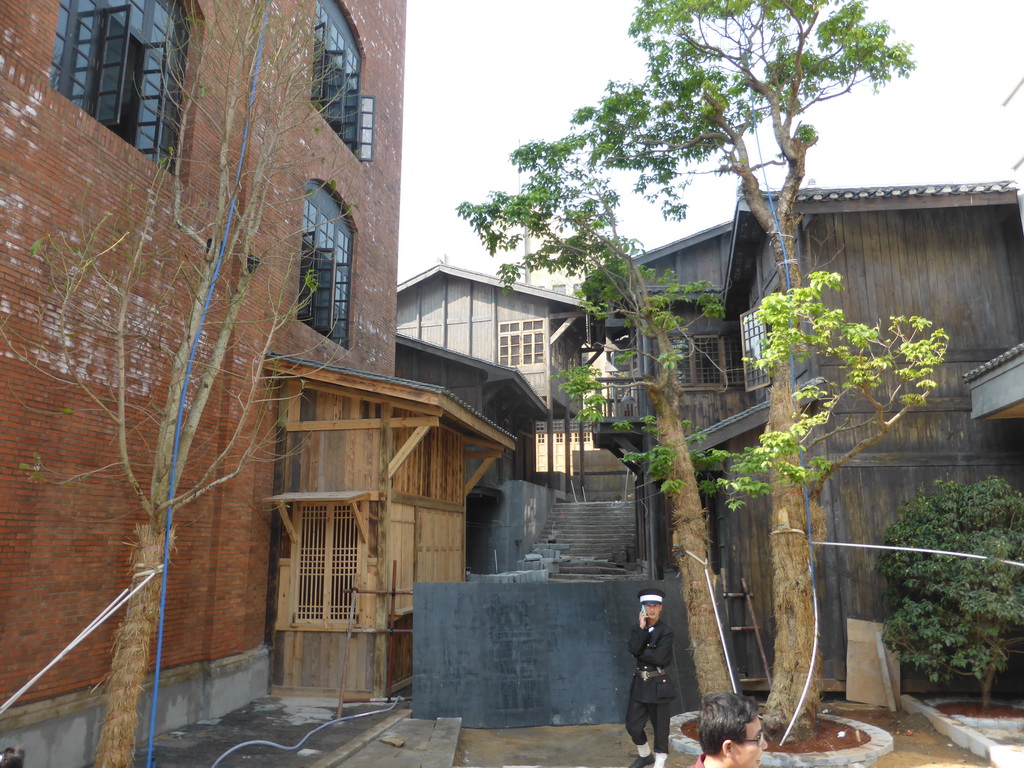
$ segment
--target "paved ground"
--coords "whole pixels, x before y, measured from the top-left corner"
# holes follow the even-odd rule
[[[153,758],[157,768],[206,768],[217,764],[219,768],[313,768],[328,768],[361,749],[408,716],[409,702],[347,705],[343,715],[349,719],[324,727],[315,733],[311,732],[336,718],[337,700],[305,698],[264,697],[219,719],[200,722],[158,737],[154,744]],[[135,768],[146,766],[147,745],[142,743],[136,753]],[[301,744],[298,749],[281,749],[265,742],[291,748]]]
[[[345,715],[366,715],[326,727],[306,738],[310,731],[334,719],[336,703],[330,700],[265,697],[216,721],[195,724],[158,738],[153,752],[157,768],[289,768],[469,768],[498,768],[505,766],[623,768],[636,756],[621,725],[573,726],[494,730],[458,729],[458,721],[432,721],[409,719],[409,703],[346,706]],[[950,768],[984,766],[987,762],[954,745],[937,733],[923,716],[836,701],[829,706],[833,713],[877,725],[894,734],[895,751],[878,762],[878,768]],[[687,768],[693,759],[673,753],[666,768]],[[283,751],[264,744],[242,744],[259,740],[292,746],[306,739],[299,750]],[[145,748],[136,755],[135,768],[145,766]]]

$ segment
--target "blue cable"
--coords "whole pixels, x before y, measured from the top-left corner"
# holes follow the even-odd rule
[[[749,95],[754,137],[769,205],[782,251],[785,271],[787,293],[792,290],[789,253],[780,226],[770,186],[768,181],[763,159],[763,154],[757,130],[757,122],[752,91]],[[816,627],[818,619],[818,601],[816,587],[816,569],[814,559],[812,524],[808,490],[806,483],[802,486],[805,509],[806,526],[812,606]],[[790,364],[791,393],[794,397],[796,392],[795,358],[790,348],[789,360]],[[803,701],[803,694],[800,703],[783,737],[783,744],[795,722]],[[803,447],[798,445],[798,455],[801,467],[806,470],[806,461]],[[814,671],[814,654],[812,653],[811,666],[808,672],[808,683]],[[789,325],[792,329],[792,318]],[[803,692],[806,694],[807,684]]]
[[[176,422],[170,472],[169,500],[175,497],[177,481],[177,465],[188,384],[208,312],[223,263],[237,201],[237,190],[241,175],[247,147],[252,108],[255,98],[270,7],[269,0],[265,8],[254,68],[239,159],[236,171],[234,188],[215,267],[183,379]],[[173,514],[173,503],[166,509],[165,534],[156,656],[146,763],[147,768],[156,768],[152,757],[155,735],[160,675],[164,635],[169,564],[169,551]]]

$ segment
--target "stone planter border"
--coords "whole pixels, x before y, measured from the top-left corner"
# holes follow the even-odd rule
[[[889,733],[878,727],[857,721],[830,715],[819,715],[820,718],[858,729],[868,735],[870,741],[855,747],[827,752],[812,752],[795,754],[763,752],[761,760],[761,766],[844,766],[856,763],[862,766],[870,766],[893,750],[893,738]],[[677,751],[696,756],[702,752],[698,742],[682,734],[681,729],[683,725],[695,719],[699,713],[695,711],[679,714],[670,719],[670,745]]]

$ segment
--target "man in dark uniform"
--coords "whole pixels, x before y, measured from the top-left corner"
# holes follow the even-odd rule
[[[667,675],[667,669],[673,659],[673,633],[671,628],[660,619],[665,592],[655,588],[648,588],[637,593],[641,606],[638,623],[631,628],[629,651],[636,659],[636,669],[631,683],[626,718],[626,730],[637,748],[638,756],[629,768],[643,768],[652,764],[657,768],[663,768],[668,755],[668,736],[671,700],[675,698],[675,693]],[[647,742],[645,728],[648,721],[653,725],[653,753]]]

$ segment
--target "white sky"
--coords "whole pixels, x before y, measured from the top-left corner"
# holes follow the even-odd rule
[[[641,80],[645,59],[626,34],[634,4],[627,0],[408,0],[408,23],[399,274],[403,281],[446,259],[452,265],[492,274],[501,260],[489,257],[455,209],[461,201],[482,202],[491,190],[516,191],[518,177],[507,156],[524,141],[559,138],[569,132],[569,117],[576,107],[596,103],[609,80]],[[895,81],[874,96],[868,89],[823,105],[805,118],[819,130],[820,143],[809,152],[807,174],[819,186],[861,186],[1019,179],[1012,168],[1024,155],[1024,87],[1006,108],[1001,106],[1024,75],[1024,0],[867,0],[871,17],[888,19],[898,39],[913,43],[917,69],[908,79]],[[735,180],[702,176],[688,189],[689,214],[683,223],[664,223],[656,207],[637,200],[623,209],[623,232],[654,248],[731,218],[735,200]]]

